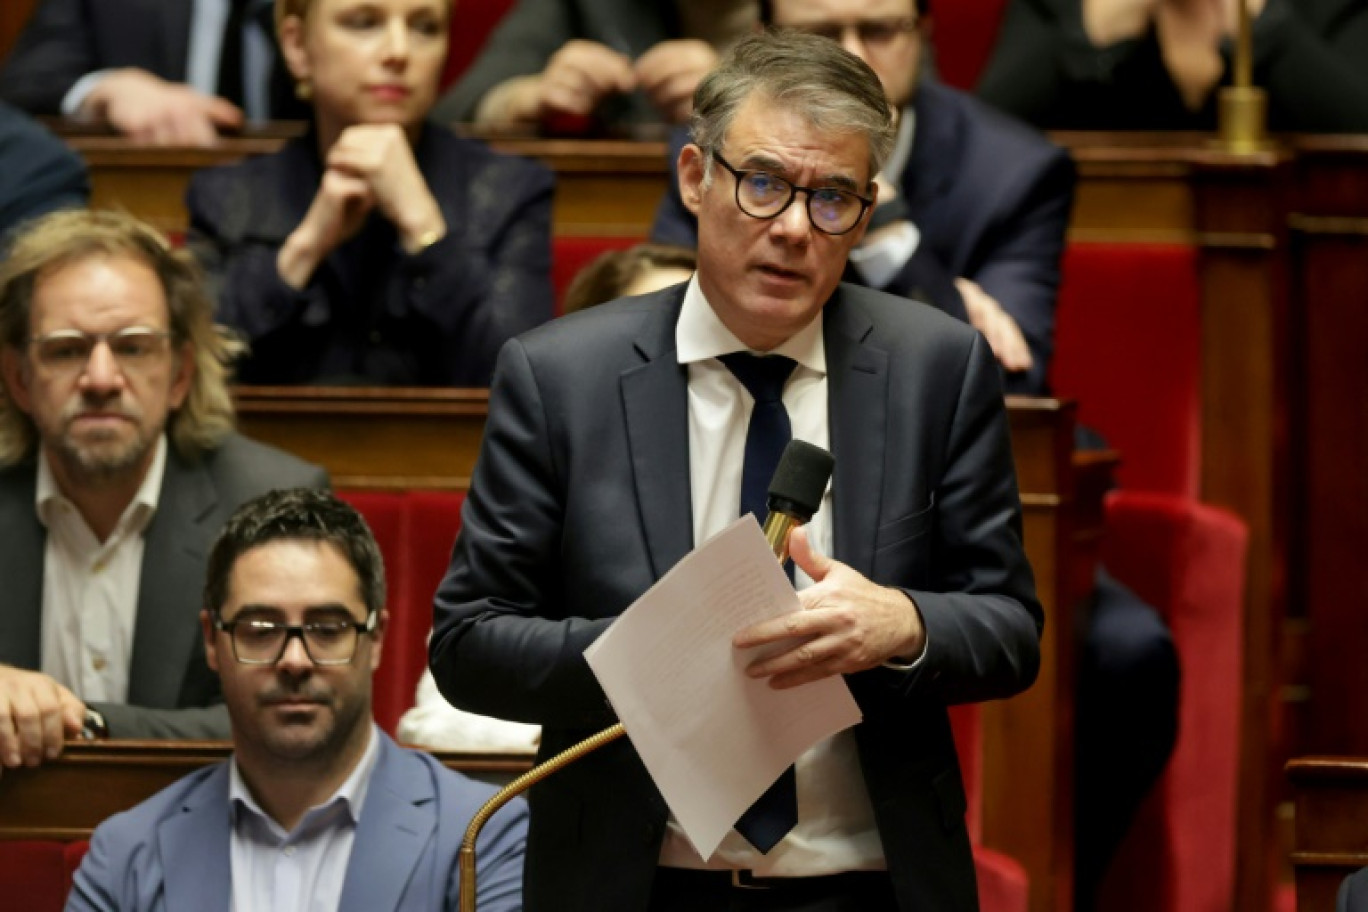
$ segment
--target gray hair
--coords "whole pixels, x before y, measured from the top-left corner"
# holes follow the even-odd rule
[[[174,249],[158,231],[128,214],[113,211],[71,210],[56,212],[36,220],[14,238],[0,267],[0,344],[22,353],[27,353],[33,297],[39,283],[59,269],[96,257],[126,258],[145,264],[157,275],[166,298],[171,334],[176,345],[188,344],[193,350],[194,373],[185,403],[167,420],[171,442],[182,456],[192,460],[219,445],[234,428],[235,414],[228,383],[231,364],[246,348],[237,335],[213,323],[213,304],[207,293],[201,271],[187,252]],[[26,458],[36,445],[38,435],[32,419],[20,409],[0,383],[0,468],[14,465]]]
[[[878,77],[867,64],[829,39],[790,30],[762,32],[740,40],[696,88],[691,126],[692,141],[706,153],[709,174],[713,153],[722,146],[737,111],[751,95],[759,95],[788,110],[799,112],[814,128],[829,132],[862,134],[868,142],[870,182],[890,155],[895,137],[892,110]]]

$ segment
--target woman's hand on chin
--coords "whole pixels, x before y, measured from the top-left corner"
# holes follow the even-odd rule
[[[349,127],[342,132],[326,156],[328,172],[341,174],[363,182],[370,190],[376,207],[396,227],[405,250],[412,254],[432,244],[446,233],[446,225],[440,210],[417,164],[407,135],[402,126],[395,124],[364,124]]]
[[[363,179],[329,168],[324,174],[319,188],[304,218],[283,244],[277,258],[278,273],[286,283],[297,289],[305,288],[319,264],[338,246],[357,233],[376,204],[375,195],[370,185]]]

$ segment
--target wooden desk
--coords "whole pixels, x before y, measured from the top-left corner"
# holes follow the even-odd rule
[[[62,757],[36,768],[7,769],[0,778],[0,840],[39,839],[66,841],[88,839],[94,828],[107,817],[129,808],[195,770],[226,758],[231,747],[225,742],[116,741],[95,743],[69,743]],[[528,757],[502,754],[473,754],[432,751],[448,767],[475,776],[516,776],[532,766]]]
[[[1101,521],[1101,499],[1115,461],[1114,454],[1088,454],[1074,465],[1074,406],[1054,400],[1008,399],[1015,458],[1024,508],[1025,542],[1047,618],[1041,675],[1027,694],[984,707],[984,843],[1018,858],[1030,871],[1034,912],[1065,912],[1072,909],[1072,767],[1075,630],[1072,608],[1091,588]],[[328,467],[335,487],[465,489],[474,466],[488,403],[486,391],[242,388],[236,391],[243,432]]]
[[[1337,891],[1344,878],[1368,863],[1368,759],[1340,757],[1308,757],[1291,760],[1286,768],[1295,798],[1294,842],[1292,855],[1298,912],[1334,912]]]

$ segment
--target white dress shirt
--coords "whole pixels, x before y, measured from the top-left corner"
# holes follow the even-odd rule
[[[881,290],[888,285],[917,250],[920,243],[920,230],[910,219],[891,224],[874,239],[867,239],[850,251],[849,259],[865,284]],[[915,133],[915,112],[909,104],[901,113],[894,146],[881,172],[899,195],[903,192],[899,182],[909,160]]]
[[[127,703],[131,660],[144,547],[143,533],[157,509],[165,467],[167,445],[164,434],[158,439],[151,464],[137,492],[106,541],[100,542],[74,504],[59,491],[44,449],[38,455],[35,507],[40,522],[46,527],[42,597],[41,669],[86,702]]]
[[[378,757],[379,739],[372,724],[367,748],[349,776],[327,801],[308,810],[289,833],[261,809],[247,787],[234,757],[230,762],[229,800],[231,821],[230,852],[233,912],[334,912],[338,909],[358,822]]]
[[[871,804],[860,769],[854,734],[848,730],[813,746],[795,764],[799,815],[797,826],[767,854],[761,854],[734,830],[727,835],[711,859],[700,859],[671,815],[661,853],[661,865],[691,868],[748,868],[763,876],[812,876],[844,871],[884,869],[885,862]],[[748,349],[720,322],[694,277],[689,284],[676,330],[677,359],[688,368],[689,453],[695,545],[732,523],[739,514],[741,480],[746,435],[753,404],[752,396],[716,357]],[[829,450],[828,417],[828,387],[821,313],[808,325],[773,351],[798,362],[782,393],[794,437]],[[832,494],[829,486],[821,507],[808,526],[809,537],[820,553],[831,553]],[[795,584],[800,590],[813,582],[795,566]]]

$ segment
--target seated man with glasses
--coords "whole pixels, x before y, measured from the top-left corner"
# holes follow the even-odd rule
[[[323,470],[236,435],[227,369],[242,346],[212,323],[212,308],[195,265],[151,228],[127,215],[71,210],[46,216],[18,235],[0,267],[0,362],[4,384],[0,407],[0,577],[5,590],[0,616],[0,768],[39,764],[60,754],[64,738],[110,736],[124,738],[223,738],[229,732],[218,681],[206,665],[195,611],[209,546],[222,523],[240,503],[275,487],[328,484]]]
[[[946,710],[949,703],[1005,698],[1029,686],[1038,671],[1042,613],[1021,541],[1021,515],[1000,380],[989,346],[967,324],[901,298],[839,281],[880,192],[874,181],[894,141],[891,110],[874,70],[832,41],[783,31],[744,38],[699,85],[691,139],[679,162],[681,199],[698,221],[697,270],[690,282],[572,314],[511,340],[501,352],[490,395],[489,416],[451,564],[437,594],[429,663],[440,690],[459,709],[542,725],[541,757],[551,756],[616,721],[582,652],[692,548],[746,513],[764,512],[765,490],[786,441],[799,438],[834,453],[834,477],[817,515],[790,539],[802,612],[733,632],[730,662],[764,686],[787,688],[841,674],[862,709],[863,721],[804,752],[703,859],[670,813],[629,739],[618,740],[537,785],[532,794],[526,907],[535,912],[761,912],[970,912],[977,908],[963,786]]]
[[[234,752],[230,760],[196,772],[98,827],[76,876],[66,909],[141,912],[157,909],[265,910],[272,909],[430,912],[459,908],[459,847],[470,820],[496,790],[447,769],[427,754],[398,747],[372,720],[372,674],[380,663],[387,622],[384,566],[372,532],[354,509],[325,491],[298,489],[271,492],[244,505],[229,520],[210,554],[200,622],[206,656],[220,677],[232,725]],[[477,897],[479,912],[519,912],[528,809],[518,798],[492,817],[477,842]]]

